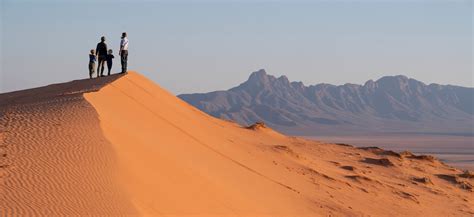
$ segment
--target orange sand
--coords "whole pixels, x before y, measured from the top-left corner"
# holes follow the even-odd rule
[[[78,215],[116,216],[120,215],[141,216],[362,216],[474,216],[473,177],[458,170],[426,157],[417,157],[409,154],[401,155],[381,150],[363,150],[344,145],[328,144],[286,136],[260,125],[249,129],[207,115],[182,101],[139,74],[131,72],[127,75],[73,82],[7,94],[0,94],[0,140],[0,216],[23,215],[57,216]]]

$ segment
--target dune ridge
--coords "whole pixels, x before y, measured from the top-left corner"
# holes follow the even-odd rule
[[[433,158],[416,156],[408,153],[398,153],[377,149],[360,149],[344,144],[329,144],[283,135],[262,124],[246,127],[209,116],[176,97],[138,73],[130,72],[124,76],[114,76],[99,79],[79,81],[20,92],[0,94],[1,133],[2,142],[0,148],[1,216],[21,215],[60,216],[68,215],[129,216],[371,216],[474,216],[473,178],[471,173],[464,173]]]

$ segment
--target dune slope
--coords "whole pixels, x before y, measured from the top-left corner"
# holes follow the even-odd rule
[[[114,151],[110,149],[111,145],[103,135],[97,113],[93,107],[83,98],[82,93],[86,91],[95,91],[114,79],[108,79],[89,81],[78,81],[0,95],[1,132],[0,161],[0,216],[43,216],[86,215],[90,214],[99,215],[119,215],[123,213],[136,213],[135,209],[116,184],[115,171],[116,159]]]
[[[29,92],[2,94],[0,98],[1,123],[0,170],[1,191],[0,204],[2,215],[89,215],[204,216],[361,216],[365,215],[384,216],[474,216],[473,175],[445,165],[427,156],[416,156],[409,153],[402,154],[376,149],[360,149],[341,144],[326,144],[282,135],[261,124],[247,128],[209,116],[182,101],[139,74],[132,72],[127,75],[62,84],[59,88],[34,89]],[[63,91],[73,85],[75,90]]]

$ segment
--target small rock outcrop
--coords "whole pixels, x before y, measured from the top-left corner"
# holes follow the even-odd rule
[[[365,163],[372,164],[382,166],[388,167],[393,166],[395,166],[389,159],[385,158],[375,159],[377,158],[365,158],[365,159],[361,161]]]
[[[427,184],[433,184],[430,178],[426,177],[413,177],[413,181],[420,183]]]
[[[255,130],[267,128],[267,127],[264,122],[256,122],[256,123],[246,127],[248,129]]]

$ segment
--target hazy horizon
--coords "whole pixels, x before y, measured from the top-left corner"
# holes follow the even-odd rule
[[[362,84],[369,79],[375,80],[386,75],[403,75],[425,82],[473,87],[473,63],[472,58],[473,42],[472,1],[466,1],[298,1],[126,1],[114,2],[106,0],[96,1],[50,0],[42,1],[2,0],[0,4],[0,92],[7,92],[88,77],[87,63],[89,50],[95,48],[100,36],[105,35],[115,54],[114,71],[118,71],[120,64],[117,51],[121,32],[125,31],[129,33],[130,44],[129,69],[139,71],[175,94],[212,91],[228,89],[246,80],[251,72],[262,69],[275,76],[285,75],[292,81],[301,81],[307,85],[321,83],[341,84],[348,83]]]

